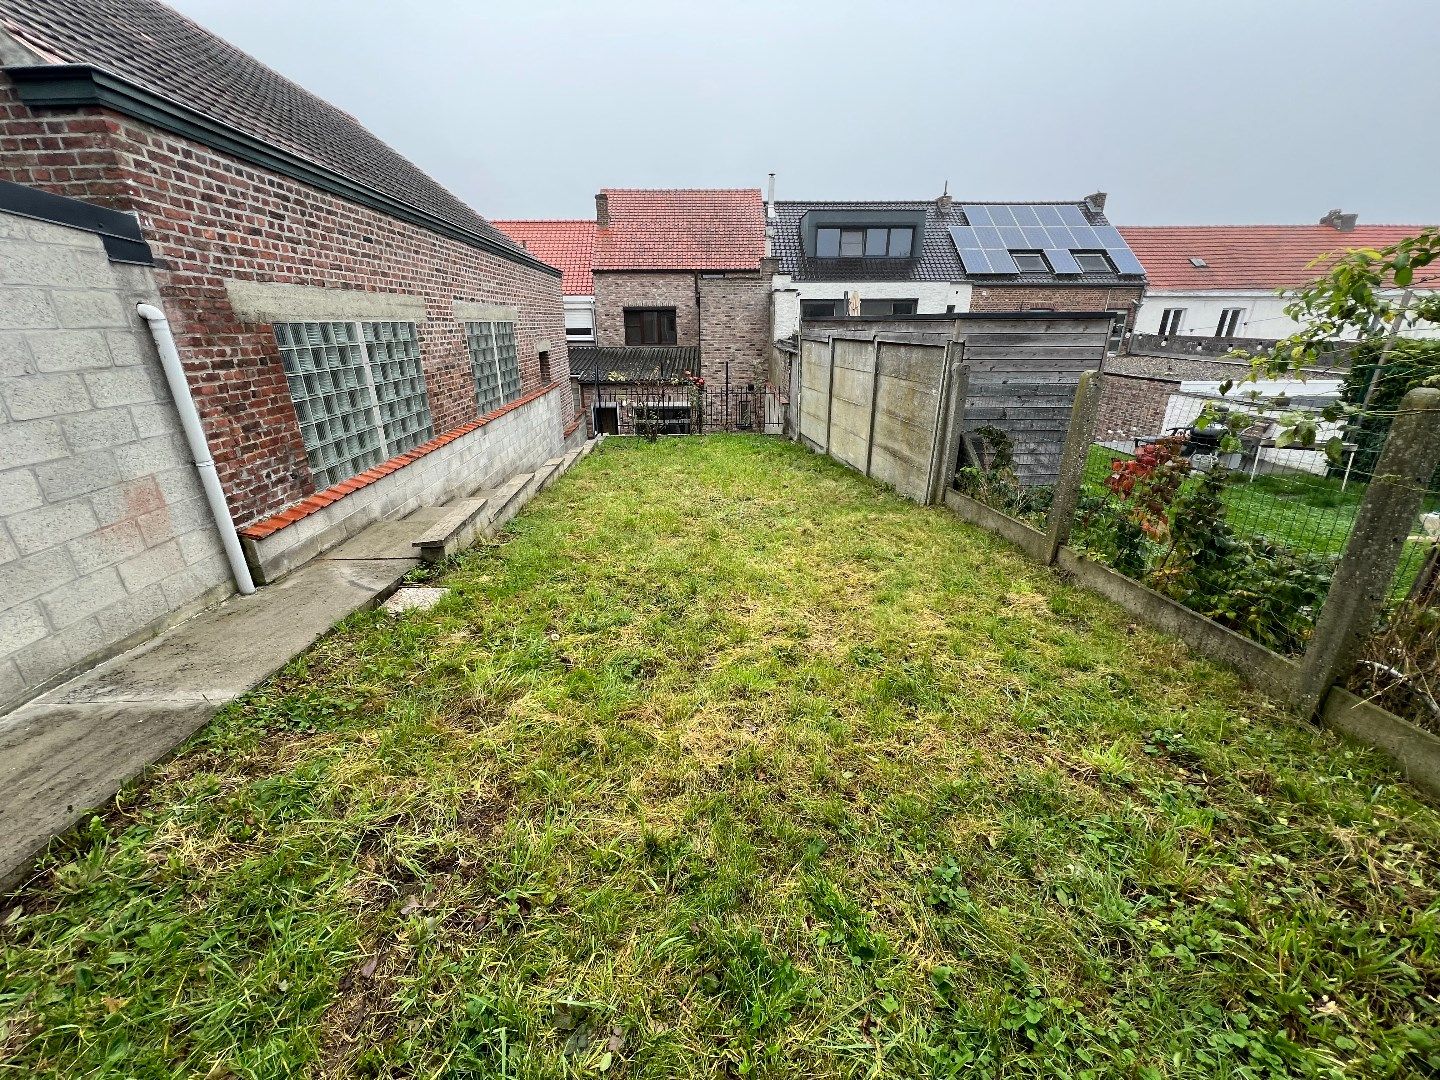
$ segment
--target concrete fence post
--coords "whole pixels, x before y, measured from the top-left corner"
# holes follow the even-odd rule
[[[1059,466],[1059,471],[1049,514],[1045,548],[1047,565],[1053,565],[1058,558],[1058,554],[1070,535],[1098,413],[1101,388],[1101,373],[1096,370],[1088,370],[1081,374],[1072,406],[1071,416]]]
[[[872,342],[872,377],[870,385],[868,422],[864,474],[869,478],[872,474],[873,450],[874,445],[881,347],[880,336],[876,335]]]
[[[1303,716],[1312,716],[1321,706],[1333,683],[1346,677],[1355,664],[1364,641],[1372,633],[1386,603],[1406,541],[1422,507],[1428,484],[1440,461],[1440,388],[1415,388],[1403,399],[1353,524],[1342,558],[1336,569],[1312,639],[1302,659],[1293,705]]]
[[[964,361],[964,342],[951,340],[946,347],[946,354],[942,369],[937,420],[928,491],[928,504],[933,505],[943,502],[945,493],[953,482],[958,459],[968,391],[968,370]]]
[[[823,451],[827,456],[830,452],[832,419],[833,415],[835,361],[836,353],[836,337],[832,334],[829,340],[829,358],[826,397],[826,420],[825,439]]]

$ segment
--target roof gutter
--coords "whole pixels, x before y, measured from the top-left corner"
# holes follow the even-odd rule
[[[32,109],[102,107],[213,148],[245,162],[301,182],[309,186],[538,271],[560,277],[562,271],[492,236],[459,226],[431,212],[365,186],[337,172],[278,147],[98,67],[82,64],[10,66],[3,70],[15,82],[21,101]]]

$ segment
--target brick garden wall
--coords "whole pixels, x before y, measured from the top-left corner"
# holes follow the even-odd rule
[[[109,263],[98,235],[0,213],[0,709],[26,692],[231,590],[230,575],[152,342],[133,314],[136,302],[159,303],[151,268]]]
[[[315,490],[270,326],[240,322],[226,299],[225,279],[253,280],[423,296],[427,317],[418,326],[434,426],[438,433],[475,419],[474,385],[462,327],[450,307],[456,299],[518,308],[517,337],[524,392],[539,386],[538,343],[548,341],[551,378],[564,384],[568,373],[560,279],[224,156],[185,139],[97,109],[33,112],[18,101],[7,79],[0,82],[0,177],[136,213],[160,263],[157,280],[236,521],[243,525],[292,504]]]
[[[1160,435],[1169,398],[1179,387],[1179,379],[1131,375],[1107,371],[1103,375],[1094,439],[1099,442],[1113,443]]]
[[[1034,308],[1052,308],[1058,311],[1089,311],[1124,310],[1129,313],[1129,325],[1134,325],[1134,314],[1144,290],[1137,286],[1111,287],[1055,284],[1047,285],[1008,285],[986,284],[975,286],[971,296],[970,311],[1019,311]]]

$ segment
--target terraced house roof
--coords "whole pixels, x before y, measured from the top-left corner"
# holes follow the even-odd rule
[[[191,119],[203,117],[218,137],[244,136],[343,178],[389,202],[402,212],[411,207],[425,223],[529,263],[541,264],[446,189],[367,130],[354,117],[313,94],[156,0],[0,0],[0,27],[40,57],[40,64],[7,67],[24,95],[29,85],[66,79],[64,94],[54,104],[90,104],[79,97],[81,84],[93,86],[94,103],[126,112],[134,87],[154,97],[137,104]],[[130,114],[158,123],[140,110]]]
[[[762,193],[757,189],[680,189],[660,190],[602,189],[601,198],[608,208],[609,224],[596,229],[594,270],[758,270],[766,248]]]
[[[563,273],[562,289],[566,295],[588,295],[593,292],[592,263],[597,222],[591,220],[530,220],[497,220],[490,223],[541,259],[561,269]]]
[[[1324,265],[1311,266],[1316,259],[1355,248],[1379,248],[1389,246],[1422,230],[1420,225],[1361,225],[1343,233],[1328,225],[1259,225],[1251,226],[1131,226],[1119,228],[1134,253],[1146,267],[1150,287],[1200,290],[1234,288],[1271,290],[1307,284],[1324,274]],[[1415,285],[1440,289],[1440,267],[1429,267],[1415,273]]]
[[[999,206],[1022,204],[1017,199],[1004,202],[970,200],[964,204],[957,198],[947,206],[936,200],[906,201],[776,201],[772,228],[773,250],[780,272],[791,275],[797,281],[895,281],[958,282],[972,279],[965,269],[950,228],[971,226],[962,205]],[[802,238],[802,221],[810,211],[853,213],[860,219],[869,211],[905,211],[925,214],[916,257],[900,259],[822,259],[807,255]],[[1142,275],[1094,272],[1059,276],[1050,272],[986,275],[982,280],[998,284],[1063,284],[1138,285],[1144,280]],[[1066,200],[1022,203],[1031,206],[1078,207],[1093,227],[1110,224],[1103,214],[1088,208],[1083,202]]]

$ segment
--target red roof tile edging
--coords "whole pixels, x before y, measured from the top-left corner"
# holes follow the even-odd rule
[[[390,474],[448,444],[543,396],[561,384],[551,382],[484,416],[450,430],[403,454],[394,457],[351,478],[328,487],[273,515],[238,530],[240,537],[254,541],[262,540]]]

